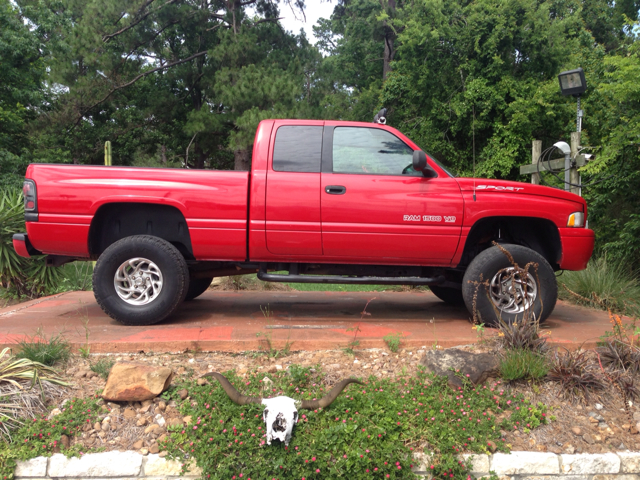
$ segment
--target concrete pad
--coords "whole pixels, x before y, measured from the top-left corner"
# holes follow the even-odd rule
[[[5,308],[0,311],[0,345],[11,346],[21,339],[34,334],[39,327],[48,335],[62,333],[76,349],[85,345],[87,329],[92,353],[110,353],[147,351],[162,352],[175,352],[187,350],[230,351],[257,350],[268,334],[274,348],[281,348],[289,341],[293,351],[344,348],[354,337],[354,328],[358,326],[359,348],[385,347],[383,336],[398,332],[403,335],[403,346],[432,348],[435,344],[444,348],[475,343],[479,338],[469,321],[470,316],[464,307],[452,307],[442,302],[430,293],[356,292],[208,291],[197,299],[183,304],[175,315],[156,325],[139,327],[122,325],[104,314],[95,301],[92,292],[69,292]],[[594,347],[600,336],[611,327],[607,313],[559,301],[554,312],[543,327],[551,343],[571,348]],[[368,315],[361,314],[369,299]],[[486,335],[495,335],[495,330],[487,328]],[[269,314],[263,314],[267,306]]]

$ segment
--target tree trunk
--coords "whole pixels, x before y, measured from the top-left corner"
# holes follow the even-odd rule
[[[168,166],[167,165],[166,148],[166,146],[165,145],[161,145],[161,161],[164,167]]]
[[[234,150],[234,170],[249,171],[251,167],[251,148],[246,149],[238,150]]]
[[[385,22],[384,31],[385,35],[384,37],[383,78],[383,82],[387,80],[388,75],[391,70],[390,63],[394,60],[395,52],[394,42],[396,35],[393,29]],[[388,0],[388,13],[391,18],[394,18],[396,10],[396,0]]]

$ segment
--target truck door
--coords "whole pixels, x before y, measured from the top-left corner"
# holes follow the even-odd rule
[[[377,127],[347,127],[326,125],[321,185],[321,210],[324,257],[346,257],[387,264],[395,262],[436,265],[450,265],[458,245],[463,217],[463,200],[457,181],[442,173],[438,178],[428,178],[412,169],[413,149],[391,132]]]
[[[266,204],[266,227],[267,249],[273,254],[291,256],[322,255],[320,204],[320,176],[323,122],[314,122],[310,125],[276,125],[272,137],[272,156],[267,173]]]

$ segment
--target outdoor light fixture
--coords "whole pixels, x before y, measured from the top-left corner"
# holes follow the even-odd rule
[[[566,96],[571,95],[580,97],[579,96],[586,91],[587,86],[583,68],[578,68],[578,69],[562,72],[558,76],[562,95]]]
[[[562,95],[566,96],[571,95],[577,97],[577,131],[581,132],[581,125],[584,114],[580,107],[580,95],[585,92],[587,87],[586,79],[582,68],[561,72],[558,76]]]

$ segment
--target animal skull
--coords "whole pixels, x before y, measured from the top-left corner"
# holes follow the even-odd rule
[[[272,398],[262,399],[262,403],[265,407],[263,414],[263,419],[266,425],[267,434],[266,441],[270,446],[272,440],[277,439],[283,442],[288,446],[291,438],[293,428],[298,420],[298,412],[297,407],[301,404],[290,397],[282,396]]]
[[[286,396],[280,396],[272,398],[249,397],[240,394],[223,375],[216,372],[211,372],[204,375],[204,377],[211,376],[216,378],[231,400],[240,405],[255,403],[264,405],[263,417],[266,427],[266,442],[270,445],[272,440],[276,439],[288,445],[291,439],[293,428],[298,420],[298,409],[312,409],[325,408],[331,404],[348,384],[353,383],[364,384],[356,379],[344,379],[332,388],[330,392],[319,400],[311,400],[299,401]]]

